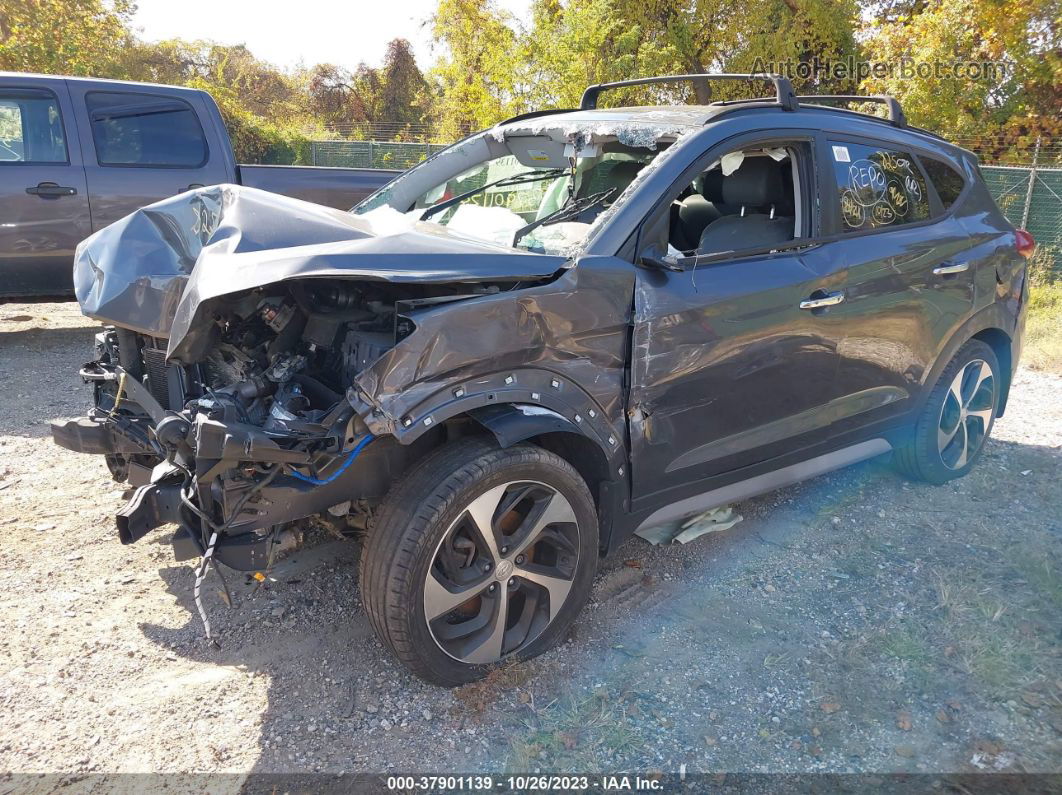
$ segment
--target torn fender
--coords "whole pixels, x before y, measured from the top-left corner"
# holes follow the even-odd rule
[[[370,429],[378,435],[392,434],[405,444],[447,417],[489,404],[517,403],[538,404],[557,411],[599,440],[603,448],[619,452],[624,448],[624,388],[628,351],[628,317],[634,285],[633,266],[614,257],[586,257],[549,283],[407,313],[417,329],[358,375],[349,396]]]
[[[79,245],[74,264],[75,292],[85,315],[156,337],[169,337],[168,356],[195,361],[198,346],[205,342],[215,301],[236,293],[296,278],[334,277],[376,281],[438,283],[535,280],[551,276],[568,264],[564,257],[537,254],[474,240],[435,224],[414,222],[402,228],[383,228],[379,221],[272,193],[234,185],[218,185],[186,192],[139,210],[92,235]]]

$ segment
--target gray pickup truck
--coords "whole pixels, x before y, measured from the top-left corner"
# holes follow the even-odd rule
[[[72,297],[72,264],[75,247],[82,239],[139,208],[188,189],[223,183],[242,184],[346,210],[393,178],[398,171],[304,166],[238,165],[218,107],[208,92],[188,88],[118,81],[0,72],[0,300]]]

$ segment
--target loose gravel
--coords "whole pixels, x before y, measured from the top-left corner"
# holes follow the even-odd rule
[[[0,305],[0,532],[0,770],[11,772],[271,772],[678,771],[969,771],[1062,771],[1062,490],[1062,376],[1022,370],[980,465],[963,480],[939,488],[907,482],[876,461],[735,506],[745,521],[685,546],[654,547],[635,537],[601,566],[591,601],[565,645],[528,664],[501,668],[482,683],[448,691],[418,681],[387,656],[370,632],[358,595],[356,544],[320,535],[284,560],[262,585],[236,572],[227,575],[235,605],[226,607],[213,576],[204,590],[221,648],[204,641],[192,598],[193,568],[173,561],[165,530],[124,548],[112,522],[124,489],[110,480],[101,460],[60,450],[48,439],[48,419],[82,414],[90,395],[75,373],[90,356],[93,327],[72,304]]]

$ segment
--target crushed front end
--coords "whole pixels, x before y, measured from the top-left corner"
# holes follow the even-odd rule
[[[250,296],[245,311],[220,321],[219,340],[203,360],[189,365],[165,360],[165,341],[113,326],[96,336],[96,359],[82,367],[81,376],[94,387],[94,405],[86,418],[52,424],[53,439],[61,446],[81,452],[103,454],[116,481],[128,481],[135,491],[116,519],[122,543],[133,543],[158,526],[173,523],[179,526],[174,541],[179,560],[202,555],[210,548],[217,559],[238,570],[264,570],[289,523],[333,508],[336,529],[349,530],[351,496],[373,499],[386,490],[387,460],[398,454],[385,440],[369,451],[372,436],[343,394],[364,362],[373,360],[392,344],[394,320],[386,311],[352,310],[336,305],[355,298],[335,293],[313,295],[318,310],[309,316],[299,311],[291,298]]]
[[[178,559],[213,558],[239,571],[267,569],[277,550],[312,521],[346,534],[362,528],[371,509],[421,448],[378,430],[376,439],[364,422],[366,396],[355,387],[358,376],[415,331],[417,311],[498,294],[498,282],[511,284],[529,278],[528,263],[551,274],[564,259],[499,252],[498,247],[414,231],[384,238],[364,219],[308,203],[236,186],[219,186],[190,192],[140,210],[88,239],[78,248],[74,284],[84,313],[108,324],[96,337],[95,356],[79,373],[94,388],[94,405],[86,418],[52,423],[53,441],[69,450],[104,455],[114,478],[133,487],[128,503],[116,516],[121,542],[131,544],[158,526],[177,524],[174,543]]]

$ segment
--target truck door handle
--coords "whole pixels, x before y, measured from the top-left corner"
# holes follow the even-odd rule
[[[61,186],[53,182],[41,182],[37,186],[26,188],[25,193],[45,197],[55,197],[77,195],[77,189],[73,187]]]
[[[960,273],[966,271],[970,265],[966,262],[961,263],[947,263],[934,268],[932,272],[936,275],[946,275]]]
[[[204,187],[204,185],[199,183],[192,183],[185,187],[178,190],[178,195],[185,192],[196,189]]]
[[[839,291],[827,293],[824,291],[818,290],[806,299],[800,302],[799,308],[805,310],[812,310],[832,306],[839,304],[845,300],[844,291]]]

